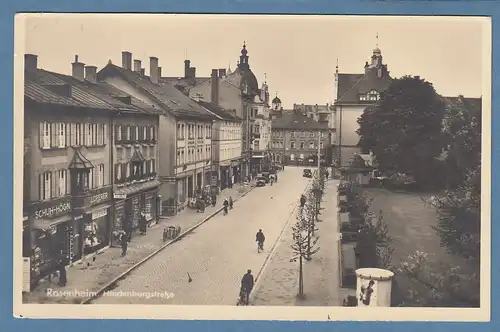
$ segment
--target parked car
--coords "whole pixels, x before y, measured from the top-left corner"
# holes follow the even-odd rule
[[[304,169],[303,172],[303,177],[312,178],[312,171],[309,169]]]
[[[269,183],[270,181],[270,172],[262,172],[262,174],[260,176],[264,177],[266,179],[266,183]]]
[[[265,177],[260,176],[256,178],[256,187],[261,187],[265,186],[267,182]]]

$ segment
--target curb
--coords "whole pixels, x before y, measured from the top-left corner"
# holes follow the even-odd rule
[[[173,244],[181,239],[214,217],[222,211],[224,207],[219,207],[212,213],[205,218],[200,222],[183,232],[176,238],[164,244],[153,252],[123,272],[91,295],[90,297],[86,298],[79,303],[81,304],[90,304],[91,301],[99,297],[112,286],[153,257],[162,251],[167,247]],[[251,187],[239,197],[234,200],[235,202],[244,197],[256,187]]]
[[[252,290],[249,296],[249,303],[252,303],[255,298],[255,294],[254,290],[258,288],[256,286],[260,279],[261,275],[267,266],[268,262],[269,262],[271,257],[274,255],[275,251],[279,244],[283,234],[288,227],[295,213],[300,205],[300,203],[296,204],[289,217],[287,221],[284,225],[277,239],[273,245],[271,249],[259,271],[255,278],[254,288]],[[312,182],[310,179],[307,185],[302,194],[306,193],[310,188]]]

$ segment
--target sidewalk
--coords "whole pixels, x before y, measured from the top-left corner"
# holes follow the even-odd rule
[[[222,201],[226,197],[232,196],[235,201],[254,187],[249,187],[245,190],[238,190],[244,186],[236,185],[232,188],[223,190],[218,198],[216,207],[207,207],[204,213],[198,213],[193,209],[187,209],[179,214],[167,219],[163,219],[156,225],[148,229],[146,235],[134,234],[128,248],[126,256],[121,257],[121,247],[111,247],[91,257],[80,263],[67,268],[67,285],[63,287],[57,285],[57,277],[50,282],[46,280],[42,282],[30,293],[23,293],[23,303],[46,303],[69,304],[78,304],[85,299],[131,267],[151,254],[165,244],[162,237],[164,228],[170,225],[182,227],[181,233],[201,222],[221,208]],[[57,296],[49,294],[53,291],[57,291]]]
[[[329,180],[325,186],[325,193],[322,204],[323,209],[319,218],[321,221],[315,225],[319,229],[316,233],[320,238],[317,244],[321,249],[313,256],[311,261],[303,261],[304,290],[305,299],[297,299],[299,271],[299,263],[289,262],[294,253],[290,246],[293,244],[291,227],[296,223],[292,220],[269,264],[258,283],[257,288],[252,295],[253,299],[252,304],[264,306],[340,306],[342,302],[340,294],[338,240],[339,242],[337,215],[337,186],[338,180]]]

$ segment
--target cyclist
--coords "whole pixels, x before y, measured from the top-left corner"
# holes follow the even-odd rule
[[[244,292],[244,300],[246,305],[250,304],[249,303],[249,297],[252,290],[254,286],[254,278],[252,274],[251,275],[252,270],[248,269],[246,274],[242,277],[241,284],[241,294],[242,296]]]
[[[258,247],[259,251],[262,250],[263,250],[263,246],[265,239],[265,237],[262,231],[262,229],[258,229],[260,230],[256,233],[256,242],[258,242]]]

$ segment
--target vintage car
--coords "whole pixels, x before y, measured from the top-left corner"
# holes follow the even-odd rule
[[[309,169],[304,169],[303,172],[303,177],[312,178],[312,171]]]
[[[262,187],[266,185],[267,181],[265,177],[260,176],[256,178],[256,187]]]

